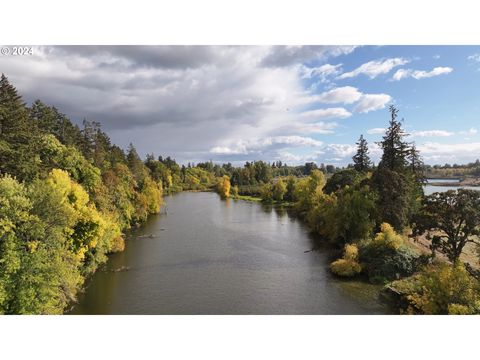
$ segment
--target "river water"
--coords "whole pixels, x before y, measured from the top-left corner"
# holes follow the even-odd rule
[[[480,187],[476,186],[455,186],[454,184],[458,183],[460,181],[457,179],[427,179],[427,183],[424,187],[424,194],[426,195],[430,195],[434,193],[435,192],[445,192],[449,190],[455,190],[460,188],[467,189],[476,190],[480,190]],[[451,183],[454,185],[452,186],[443,186],[429,185],[431,184],[435,184],[436,183]]]
[[[343,281],[331,275],[327,267],[332,260],[330,251],[321,248],[307,253],[318,244],[303,223],[283,209],[264,206],[258,203],[230,200],[221,200],[217,194],[186,192],[165,197],[166,213],[150,217],[147,223],[132,233],[127,241],[125,251],[111,256],[104,269],[100,269],[87,283],[87,289],[71,313],[76,314],[383,314],[388,310],[378,299],[379,287],[356,281]]]

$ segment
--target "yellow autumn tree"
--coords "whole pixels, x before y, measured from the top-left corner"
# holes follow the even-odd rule
[[[353,244],[346,244],[343,257],[333,262],[330,266],[332,272],[340,276],[350,277],[360,273],[362,269],[360,264],[358,261],[358,247]]]
[[[229,177],[226,175],[222,176],[224,177],[219,178],[217,186],[217,190],[222,199],[225,199],[229,197],[230,195],[230,190],[231,186]]]
[[[69,175],[66,171],[58,169],[53,169],[46,180],[46,188],[51,192],[58,195],[69,213],[70,224],[64,230],[69,239],[70,245],[77,258],[84,263],[85,271],[89,273],[94,271],[98,265],[106,260],[106,254],[114,248],[117,249],[121,247],[119,237],[121,237],[121,232],[117,222],[114,221],[113,217],[99,212],[96,208],[94,204],[90,202],[89,195],[81,186],[71,179]]]

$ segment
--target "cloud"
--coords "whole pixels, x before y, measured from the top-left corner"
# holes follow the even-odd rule
[[[405,78],[411,77],[418,80],[421,79],[428,78],[450,73],[454,70],[449,67],[436,67],[430,71],[426,71],[407,69],[400,69],[396,71],[392,78],[392,80],[398,81]]]
[[[460,131],[459,134],[461,135],[472,136],[477,134],[478,132],[478,130],[477,129],[472,127],[473,128],[471,128],[467,131]]]
[[[302,63],[308,63],[315,60],[319,60],[351,53],[355,48],[355,46],[272,46],[266,56],[261,61],[261,65],[269,67],[282,67]]]
[[[141,68],[174,69],[196,68],[203,65],[218,61],[218,49],[214,46],[185,46],[181,45],[167,46],[142,46],[130,45],[108,46],[94,45],[96,46],[57,46],[44,48],[46,55],[50,57],[55,56],[64,57],[77,56],[82,59],[91,59],[95,62],[99,61],[100,66],[113,67],[111,66],[124,67],[129,67],[133,69]],[[229,48],[225,48],[226,54]]]
[[[302,134],[331,134],[335,131],[332,131],[339,125],[335,122],[326,122],[320,121],[322,122],[310,123],[306,123],[300,122],[293,124],[289,127],[290,131]]]
[[[253,155],[260,156],[273,151],[285,148],[304,147],[318,147],[322,145],[322,142],[309,137],[293,136],[279,136],[275,137],[260,138],[245,140],[241,140],[229,145],[217,146],[210,149],[210,153],[218,155]]]
[[[418,145],[417,147],[424,159],[430,162],[434,161],[438,163],[453,162],[465,163],[473,161],[479,157],[480,149],[480,142],[457,143],[451,144],[447,144],[435,142],[428,142]]]
[[[350,104],[356,104],[353,108],[353,112],[365,113],[384,108],[386,104],[392,100],[391,96],[387,94],[364,94],[354,87],[350,86],[343,86],[315,95],[308,96],[304,98],[304,103],[320,103],[333,104],[337,103]],[[352,116],[351,112],[343,108],[330,108],[328,109],[312,110],[304,112],[300,115],[313,117],[317,116],[321,118],[344,118]]]
[[[340,107],[335,107],[337,108],[331,108],[311,110],[305,111],[298,115],[302,118],[327,119],[336,118],[346,118],[351,116],[352,114],[344,108]]]
[[[467,57],[467,59],[472,61],[479,62],[480,62],[480,53],[476,54],[474,54]]]
[[[321,82],[327,82],[328,78],[336,76],[341,73],[341,68],[342,64],[333,65],[329,64],[324,64],[317,67],[307,67],[303,65],[300,67],[300,71],[302,78],[313,78],[317,79]]]
[[[381,108],[378,97],[390,97],[384,94],[364,94],[356,87],[344,86],[317,93],[305,87],[306,77],[316,81],[333,78],[341,72],[341,65],[329,59],[353,52],[354,47],[316,46],[296,47],[258,46],[40,46],[34,48],[34,55],[26,57],[0,57],[0,68],[18,89],[28,103],[40,97],[45,103],[55,106],[79,125],[84,118],[100,122],[115,144],[125,147],[132,141],[142,156],[148,153],[171,155],[181,162],[198,162],[211,158],[229,161],[244,158],[268,160],[278,159],[282,152],[298,157],[293,148],[304,154],[307,148],[321,149],[324,145],[321,141],[307,136],[332,134],[339,125],[335,120],[349,118],[355,111],[366,112]]]
[[[455,135],[457,133],[444,130],[421,130],[423,131],[413,130],[409,135],[413,137],[450,137]],[[384,128],[372,128],[367,131],[368,134],[381,134],[385,133],[386,129]],[[472,128],[467,131],[461,131],[457,134],[464,135],[475,135],[478,129]]]
[[[374,128],[367,130],[367,133],[370,134],[383,134],[387,131],[386,130],[385,128]]]
[[[363,74],[367,76],[372,79],[382,74],[385,74],[389,72],[395,67],[407,64],[409,60],[402,58],[391,58],[387,59],[372,61],[363,64],[354,70],[353,71],[344,73],[337,78],[341,79],[352,78],[357,76]]]
[[[149,153],[174,155],[180,161],[203,161],[212,147],[253,138],[276,139],[280,136],[299,136],[309,132],[319,134],[331,133],[337,124],[318,121],[351,116],[346,109],[326,109],[306,117],[301,115],[306,97],[313,95],[305,88],[298,69],[303,61],[323,60],[353,51],[353,47],[204,46],[64,46],[56,47],[35,47],[33,56],[20,58],[0,57],[0,67],[29,103],[40,97],[42,101],[55,106],[79,124],[85,116],[88,120],[99,121],[115,143],[125,148],[132,140],[141,155]],[[313,67],[312,75],[321,76],[338,71],[338,65]],[[274,146],[292,146],[278,140]]]
[[[322,150],[324,153],[328,155],[326,159],[344,159],[345,157],[349,157],[353,156],[356,152],[357,148],[355,145],[349,144],[329,144],[323,149]]]
[[[363,94],[356,88],[351,86],[346,86],[344,87],[334,88],[334,89],[324,92],[314,97],[318,102],[330,104],[339,103],[349,104],[353,103],[357,101],[361,98]]]
[[[355,112],[362,113],[366,113],[380,109],[385,108],[386,104],[392,100],[391,96],[386,94],[364,94],[356,104],[353,110]]]
[[[428,130],[424,131],[412,131],[410,135],[414,137],[449,137],[455,135],[455,134],[456,133],[443,130]]]

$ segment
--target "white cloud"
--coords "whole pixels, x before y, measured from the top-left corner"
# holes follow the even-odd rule
[[[368,132],[366,133],[371,134],[384,134],[386,130],[385,128],[373,128],[366,131]]]
[[[384,94],[364,94],[355,106],[353,110],[355,112],[362,113],[366,113],[380,109],[384,108],[392,99],[390,95]]]
[[[331,104],[338,103],[350,104],[356,102],[362,97],[362,93],[356,88],[351,86],[347,86],[343,87],[335,88],[334,89],[324,92],[314,97],[314,99],[320,102],[325,103]]]
[[[336,159],[341,158],[341,159],[352,156],[356,153],[357,148],[355,145],[349,144],[328,144],[322,151],[327,154],[330,158],[334,158]]]
[[[467,57],[468,60],[471,60],[476,62],[480,62],[480,53],[476,53],[478,54],[474,54]]]
[[[355,77],[361,74],[365,74],[367,76],[372,79],[382,74],[385,74],[389,72],[395,67],[407,64],[409,60],[402,58],[390,58],[388,59],[372,61],[363,64],[354,70],[353,71],[344,73],[337,78],[343,79]]]
[[[437,54],[433,56],[433,59],[437,60],[440,59],[441,56],[438,54]]]
[[[467,131],[460,131],[459,134],[461,135],[472,136],[477,134],[478,132],[478,130],[477,129],[472,127],[473,128],[471,128]]]
[[[311,110],[305,111],[299,114],[300,117],[305,118],[323,119],[338,118],[346,118],[351,116],[352,114],[344,108],[340,107],[335,107],[337,108],[331,108]]]
[[[332,134],[334,129],[339,125],[334,122],[324,122],[310,123],[306,123],[298,122],[290,126],[291,131],[297,132],[301,134],[313,134],[311,133],[320,134]]]
[[[414,131],[409,135],[416,137],[447,137],[452,136],[456,133],[443,130],[428,130],[424,131]]]
[[[392,78],[392,80],[398,81],[405,78],[411,77],[418,80],[421,79],[428,78],[450,73],[454,70],[449,67],[436,67],[430,71],[426,71],[409,69],[400,69],[396,71]]]
[[[324,64],[317,67],[307,67],[303,65],[300,67],[300,71],[302,78],[317,78],[321,82],[326,82],[329,78],[337,75],[341,73],[341,64],[334,65],[328,64]]]
[[[319,147],[324,144],[320,141],[307,137],[292,135],[290,136],[282,136],[259,138],[245,140],[241,140],[229,145],[216,146],[210,149],[210,153],[220,155],[250,155],[254,154],[259,155],[274,151],[278,151],[284,148],[305,147]]]
[[[286,163],[292,163],[294,164],[302,162],[302,156],[297,155],[290,153],[292,152],[284,151],[279,151],[278,154],[279,159]]]
[[[424,159],[431,162],[434,161],[438,163],[453,162],[465,163],[473,161],[479,157],[480,151],[480,142],[459,143],[453,144],[448,144],[433,142],[428,142],[417,146],[417,147]]]

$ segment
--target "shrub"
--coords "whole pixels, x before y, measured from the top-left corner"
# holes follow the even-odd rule
[[[238,185],[234,185],[232,189],[232,195],[234,199],[238,199],[239,194],[239,190]]]
[[[406,244],[402,236],[396,233],[392,227],[386,223],[381,224],[381,232],[377,234],[373,240],[364,244],[360,250],[360,262],[364,265],[364,269],[372,282],[383,282],[400,278],[401,277],[412,275],[416,270],[418,266],[418,260],[420,255]]]
[[[381,232],[377,233],[377,234],[372,245],[379,247],[385,247],[390,248],[394,250],[398,250],[404,243],[404,241],[401,235],[396,233],[392,226],[387,223],[381,223]]]
[[[445,263],[427,266],[424,271],[409,278],[393,282],[391,286],[405,290],[403,295],[409,303],[407,310],[410,313],[437,314],[476,314],[480,313],[480,285],[478,281],[469,274],[462,263],[458,262],[453,265]]]
[[[332,272],[340,276],[351,277],[356,275],[360,273],[362,269],[358,261],[358,249],[356,245],[346,245],[345,248],[343,258],[337,260],[333,262],[330,266]]]
[[[267,183],[263,185],[261,189],[261,197],[263,202],[268,203],[272,203],[273,201],[273,186],[271,183]]]

